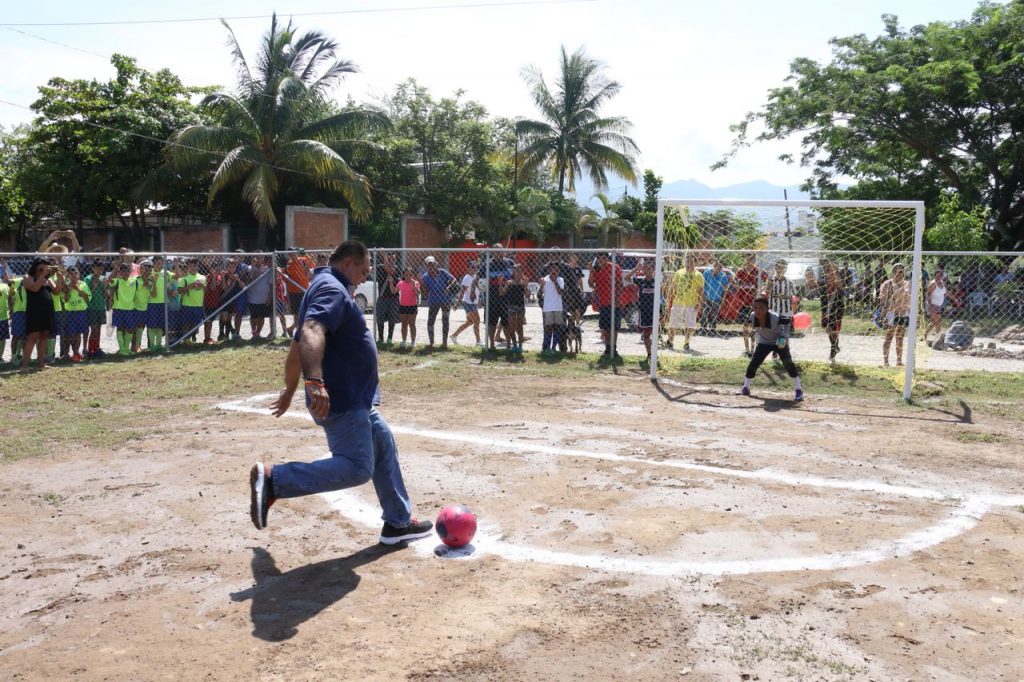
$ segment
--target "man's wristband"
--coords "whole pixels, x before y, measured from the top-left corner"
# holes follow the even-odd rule
[[[306,378],[304,383],[307,385],[314,384],[312,385],[323,387],[325,386],[323,379],[318,377]]]

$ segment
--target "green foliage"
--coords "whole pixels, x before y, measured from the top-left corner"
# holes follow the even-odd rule
[[[561,52],[560,71],[552,92],[539,69],[532,67],[525,68],[522,75],[543,118],[538,120],[522,119],[516,123],[516,133],[524,143],[522,151],[522,167],[530,172],[548,164],[559,195],[574,191],[576,177],[585,171],[599,190],[608,187],[607,172],[612,171],[632,183],[636,180],[635,157],[639,150],[636,144],[628,135],[631,125],[625,117],[602,117],[598,111],[620,91],[620,83],[604,78],[602,63],[585,55],[582,48],[569,55],[563,46]]]
[[[520,232],[526,232],[535,238],[539,244],[543,244],[545,238],[555,221],[556,214],[551,205],[551,199],[545,192],[529,187],[520,189],[515,209],[515,216],[509,223],[510,235]]]
[[[179,130],[165,150],[171,168],[184,176],[208,178],[208,199],[211,203],[220,193],[241,194],[262,229],[277,226],[276,242],[283,247],[283,226],[279,219],[290,194],[313,187],[326,191],[328,200],[344,199],[356,219],[368,218],[372,212],[370,186],[366,178],[351,167],[345,156],[358,146],[366,144],[365,134],[388,127],[388,120],[380,111],[352,108],[337,110],[327,97],[344,77],[358,69],[351,61],[336,59],[337,43],[319,32],[297,33],[291,23],[280,25],[275,14],[262,40],[252,69],[232,31],[225,22],[238,80],[234,92],[218,92],[207,96],[200,105],[217,123],[190,125]],[[265,235],[261,234],[260,246],[268,246]]]
[[[961,209],[959,195],[954,192],[944,192],[940,198],[936,220],[924,233],[925,249],[933,251],[979,251],[987,249],[987,240],[985,232],[989,211],[979,205],[968,211]]]
[[[593,196],[600,201],[603,211],[603,215],[592,208],[584,208],[577,221],[577,232],[582,234],[586,230],[590,229],[598,232],[600,236],[599,247],[609,247],[609,236],[615,234],[616,247],[621,239],[621,235],[627,233],[633,229],[632,223],[618,214],[615,210],[615,206],[604,193],[598,193]]]
[[[941,187],[955,188],[966,211],[980,205],[990,208],[996,247],[1016,249],[1024,246],[1024,70],[1024,2],[982,2],[968,21],[936,22],[903,30],[894,16],[884,16],[885,31],[875,39],[860,35],[833,39],[833,57],[827,64],[804,58],[793,60],[788,85],[771,91],[766,105],[733,128],[737,134],[734,151],[746,144],[753,124],[764,125],[756,140],[773,140],[799,135],[804,148],[799,161],[811,170],[810,185],[825,198],[923,199],[936,209]],[[855,188],[841,193],[835,185],[838,177],[856,178]]]
[[[394,123],[394,133],[388,144],[397,161],[418,173],[418,185],[407,190],[419,197],[426,212],[435,215],[452,240],[459,241],[472,231],[495,237],[505,230],[511,215],[511,194],[512,162],[510,153],[512,134],[510,130],[489,120],[486,109],[478,102],[464,99],[464,93],[458,91],[451,96],[435,99],[426,88],[410,79],[400,84],[385,105]]]
[[[101,223],[116,215],[123,227],[131,230],[133,243],[148,246],[144,209],[150,197],[139,193],[140,182],[159,164],[162,144],[179,127],[202,120],[189,100],[199,89],[185,87],[177,77],[166,69],[153,74],[138,67],[133,59],[116,54],[112,59],[117,74],[112,81],[50,79],[32,106],[39,117],[17,137],[16,175],[22,199],[20,206],[36,205],[36,213],[80,224],[87,218]],[[195,204],[186,196],[166,197],[173,208],[192,208]]]

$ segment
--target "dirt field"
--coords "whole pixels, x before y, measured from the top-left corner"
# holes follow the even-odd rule
[[[275,504],[267,532],[255,531],[248,518],[247,473],[253,460],[311,459],[325,454],[322,432],[308,421],[233,411],[261,404],[245,394],[182,404],[179,419],[117,451],[87,448],[3,465],[0,577],[0,680],[400,680],[776,680],[1024,680],[1024,505],[1020,422],[971,411],[901,407],[856,399],[813,396],[799,407],[764,389],[754,399],[670,382],[656,388],[635,372],[569,381],[531,375],[528,370],[469,363],[437,373],[426,362],[385,376],[385,414],[396,430],[408,486],[421,516],[432,517],[445,503],[464,502],[481,516],[475,554],[457,559],[436,558],[434,538],[397,549],[380,547],[372,487]]]

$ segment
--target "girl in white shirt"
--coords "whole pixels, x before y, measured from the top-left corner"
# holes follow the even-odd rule
[[[929,319],[924,332],[924,340],[927,345],[929,332],[934,330],[937,335],[941,330],[942,322],[942,309],[945,303],[945,297],[947,288],[942,268],[937,268],[933,278],[928,286],[926,296],[926,308]]]

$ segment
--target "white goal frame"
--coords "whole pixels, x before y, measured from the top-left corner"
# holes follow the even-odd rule
[[[924,201],[837,201],[815,200],[734,200],[697,199],[659,199],[657,213],[655,289],[654,304],[651,357],[649,376],[655,383],[658,379],[658,341],[661,330],[661,294],[664,290],[664,276],[663,269],[665,248],[664,219],[666,207],[746,208],[751,207],[769,207],[793,209],[806,208],[892,208],[915,209],[915,223],[913,243],[911,293],[913,304],[910,309],[909,327],[906,335],[908,343],[904,376],[903,397],[908,402],[912,399],[913,379],[916,360],[916,344],[920,304],[923,287],[921,282],[923,234],[925,224]]]

